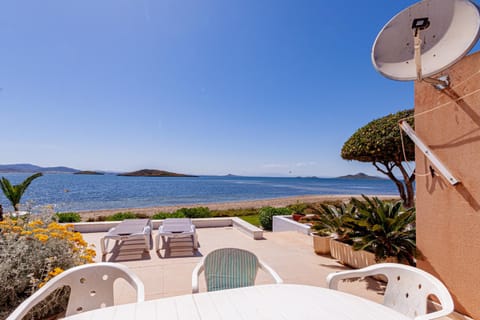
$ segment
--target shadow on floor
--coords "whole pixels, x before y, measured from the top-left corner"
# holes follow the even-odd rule
[[[106,255],[102,256],[102,261],[115,262],[120,262],[140,260],[151,260],[150,252],[145,250],[145,243],[143,239],[134,239],[136,240],[131,240],[117,241],[111,251]]]
[[[163,246],[162,250],[157,251],[157,255],[162,259],[167,258],[194,257],[201,257],[203,256],[198,249],[194,249],[193,245],[193,241],[189,236],[184,238],[169,238]],[[163,250],[163,256],[161,252],[162,252]]]

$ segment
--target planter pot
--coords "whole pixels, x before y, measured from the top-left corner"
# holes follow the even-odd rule
[[[375,259],[375,255],[370,252],[362,250],[354,250],[352,246],[338,241],[332,240],[330,243],[331,256],[336,259],[341,263],[349,266],[355,268],[363,268],[377,263]],[[387,262],[398,263],[398,259],[395,257],[389,257],[381,262]]]
[[[312,233],[313,244],[314,250],[316,254],[325,255],[331,254],[330,253],[330,243],[332,238],[329,236],[321,236],[313,234]]]
[[[349,266],[355,268],[362,268],[376,263],[374,254],[363,250],[354,251],[352,246],[335,240],[331,240],[330,247],[332,257],[336,259],[341,263]]]
[[[305,217],[305,215],[303,214],[293,213],[292,216],[293,220],[298,222],[301,218]]]

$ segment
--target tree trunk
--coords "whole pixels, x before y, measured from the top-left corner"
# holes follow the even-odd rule
[[[401,161],[397,161],[395,164],[399,169],[404,179],[404,183],[406,190],[406,198],[404,202],[404,207],[409,208],[413,207],[415,203],[414,200],[414,192],[413,183],[415,180],[415,174],[413,173],[409,176],[407,172],[403,166]]]
[[[386,175],[394,182],[399,192],[400,197],[404,203],[404,206],[408,208],[412,207],[414,204],[414,197],[413,182],[415,178],[414,174],[410,177],[406,176],[403,184],[399,179],[397,179],[393,173],[393,169],[397,166],[401,171],[403,176],[405,177],[406,172],[401,163],[397,164],[393,162],[388,162],[382,163],[373,162],[373,164],[377,170]],[[386,168],[384,170],[378,165],[380,164]]]

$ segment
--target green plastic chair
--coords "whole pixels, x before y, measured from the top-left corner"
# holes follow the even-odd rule
[[[273,269],[256,257],[256,255],[246,250],[235,248],[222,248],[213,251],[203,258],[201,262],[196,266],[192,274],[192,293],[199,293],[199,275],[204,270],[207,287],[207,291],[213,291],[250,286],[253,286],[259,269],[263,269],[272,276],[277,284],[283,283],[283,281]]]

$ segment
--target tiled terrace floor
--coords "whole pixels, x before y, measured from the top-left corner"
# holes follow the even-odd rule
[[[149,253],[143,253],[143,242],[126,244],[121,250],[114,249],[113,253],[107,255],[105,261],[122,263],[129,267],[145,284],[146,300],[191,293],[191,276],[194,268],[204,255],[217,248],[226,247],[238,247],[254,252],[258,257],[272,267],[286,283],[292,283],[326,287],[325,279],[328,274],[346,268],[331,258],[317,255],[313,251],[311,240],[309,236],[294,232],[264,233],[264,240],[254,240],[243,233],[230,227],[222,228],[201,228],[197,229],[200,248],[195,256],[189,251],[172,250],[169,256],[165,258],[165,251],[161,250],[158,255],[153,248]],[[352,283],[340,283],[340,289],[376,301],[382,301],[380,284],[373,281],[359,281]],[[119,283],[118,294],[115,298],[117,303],[134,302],[134,291],[124,283]],[[90,243],[95,244],[97,252],[97,261],[101,261],[100,239],[105,233],[84,233],[84,239]],[[258,284],[274,282],[268,275],[260,271],[257,280]],[[204,280],[200,277],[200,291],[205,291]]]

